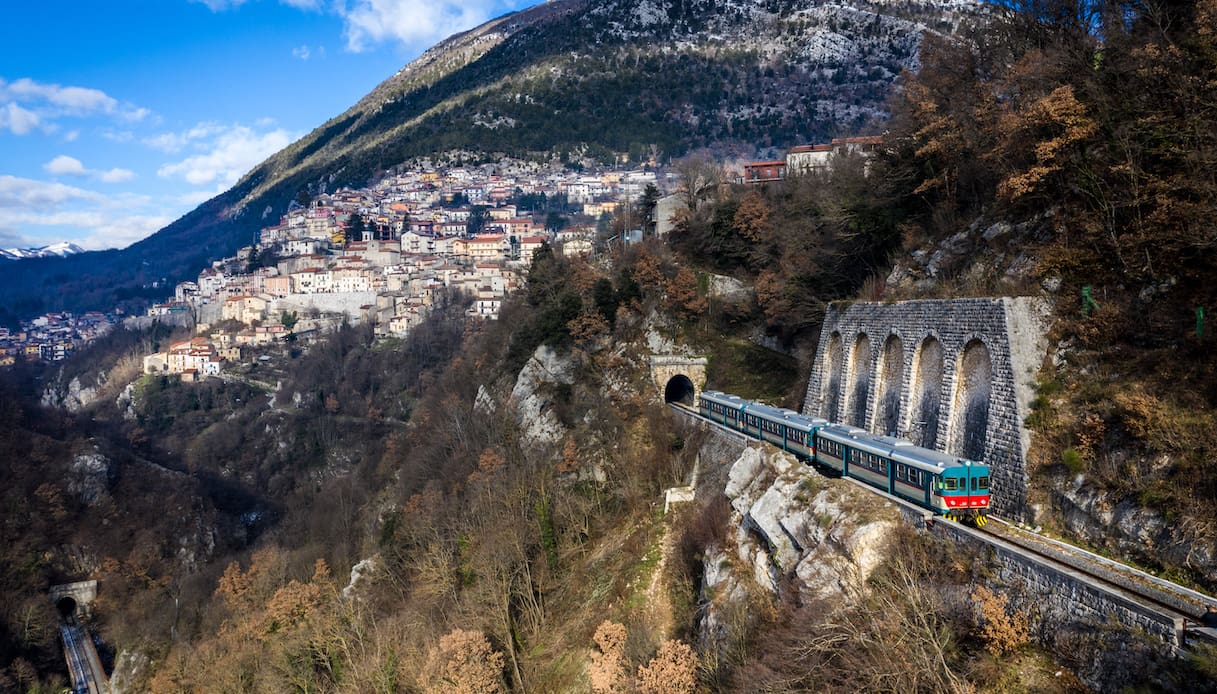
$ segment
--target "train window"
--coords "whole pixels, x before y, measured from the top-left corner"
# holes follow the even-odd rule
[[[989,476],[983,476],[979,478],[979,488],[982,490],[987,490],[989,487]]]
[[[883,460],[878,460],[878,469],[880,473],[886,474],[888,470],[887,469],[887,461]]]
[[[989,486],[989,480],[987,476],[975,478],[972,479],[972,491],[987,490]]]
[[[947,477],[943,478],[944,486],[945,490],[950,491],[957,491],[959,488],[959,481],[957,478]]]

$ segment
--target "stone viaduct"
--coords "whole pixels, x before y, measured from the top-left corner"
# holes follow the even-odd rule
[[[1015,520],[1024,516],[1028,481],[1025,465],[1030,433],[1023,426],[1033,394],[1032,386],[1045,354],[1046,307],[1034,298],[984,298],[833,305],[826,316],[804,403],[804,413],[863,428],[874,433],[894,433],[923,446],[968,459],[986,461],[992,468],[994,509]]]

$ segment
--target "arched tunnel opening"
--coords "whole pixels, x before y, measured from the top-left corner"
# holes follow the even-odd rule
[[[668,380],[665,389],[665,403],[678,403],[691,406],[695,405],[694,397],[695,393],[695,388],[691,379],[681,373]]]
[[[69,620],[74,617],[77,609],[77,604],[76,600],[69,596],[65,596],[56,601],[55,605],[61,617],[65,620]]]

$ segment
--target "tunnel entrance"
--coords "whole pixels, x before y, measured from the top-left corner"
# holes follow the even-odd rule
[[[679,374],[671,378],[666,385],[665,390],[665,403],[677,403],[691,406],[695,405],[695,387],[691,379],[683,374]]]
[[[69,620],[75,616],[77,608],[77,603],[75,599],[66,596],[59,599],[55,604],[60,616],[65,620]]]

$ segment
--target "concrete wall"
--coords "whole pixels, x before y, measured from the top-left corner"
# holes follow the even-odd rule
[[[992,467],[995,510],[1008,517],[1021,518],[1026,514],[1027,478],[1025,464],[1030,435],[1023,425],[1033,394],[1032,386],[1047,348],[1045,336],[1047,311],[1043,302],[1033,298],[926,300],[892,303],[859,303],[831,306],[824,324],[805,399],[804,413],[859,426],[875,433],[895,433],[924,446],[983,461]]]

